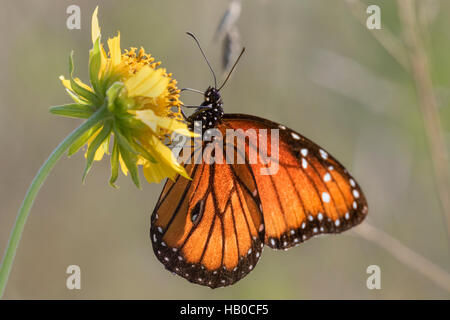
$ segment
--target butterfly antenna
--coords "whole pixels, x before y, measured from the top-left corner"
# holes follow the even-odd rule
[[[202,94],[203,96],[204,92],[201,91],[196,89],[188,88],[184,88],[180,90],[180,92],[187,91],[198,93]]]
[[[198,40],[194,34],[190,32],[186,32],[188,35],[192,37],[197,44],[206,62],[209,67],[214,79],[215,87],[216,89],[217,87],[217,83],[216,76],[205,54]]]
[[[223,83],[218,90],[219,92],[222,89],[230,77],[234,69],[239,61],[241,57],[245,51],[245,47],[244,47],[241,52],[234,64],[227,76]]]

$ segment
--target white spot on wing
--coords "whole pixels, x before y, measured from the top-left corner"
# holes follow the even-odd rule
[[[304,148],[302,149],[301,150],[301,154],[305,157],[306,157],[308,153],[308,149]]]
[[[350,177],[349,181],[352,187],[355,187],[356,185],[355,181],[351,178]]]
[[[300,140],[300,136],[297,134],[293,132],[291,132],[291,135],[294,139],[299,140]]]
[[[326,173],[323,178],[324,182],[329,182],[331,179],[331,175],[328,173]]]
[[[355,188],[353,191],[353,195],[355,198],[359,198],[359,193]]]
[[[308,164],[305,158],[302,158],[302,166],[305,170],[307,168]]]
[[[330,200],[330,196],[327,192],[323,192],[322,195],[322,200],[326,203],[328,203]]]
[[[320,149],[319,151],[321,156],[323,159],[327,159],[328,157],[328,155],[324,150]]]

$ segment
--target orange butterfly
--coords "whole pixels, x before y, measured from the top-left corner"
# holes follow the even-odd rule
[[[244,148],[238,148],[238,143],[221,140],[224,156],[230,148],[246,160],[244,164],[234,161],[206,161],[216,152],[202,153],[219,140],[204,141],[190,149],[184,166],[192,180],[179,176],[173,181],[167,181],[152,215],[150,234],[154,252],[167,269],[195,283],[213,288],[230,285],[244,277],[256,266],[265,244],[274,249],[289,249],[316,235],[327,233],[340,233],[360,223],[368,213],[367,202],[360,187],[343,166],[323,149],[298,133],[277,123],[257,117],[243,114],[224,114],[219,90],[216,86],[207,88],[204,94],[204,102],[187,120],[191,129],[200,122],[203,131],[216,130],[225,137],[228,130],[259,131],[266,130],[269,143],[274,132],[278,132],[278,170],[272,174],[263,174],[269,165],[261,154],[271,156],[274,150],[272,143],[258,145],[246,138]],[[257,150],[257,163],[248,161],[252,151]]]

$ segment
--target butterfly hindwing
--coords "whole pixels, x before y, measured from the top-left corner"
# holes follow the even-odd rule
[[[260,258],[263,246],[257,227],[262,223],[260,215],[252,215],[252,207],[248,207],[245,192],[240,184],[229,178],[232,174],[228,165],[222,164],[209,165],[201,162],[201,164],[189,164],[184,167],[193,180],[177,177],[175,182],[168,181],[165,186],[152,216],[151,237],[154,251],[158,258],[168,269],[192,282],[208,286],[213,288],[232,284],[242,278],[252,270]]]

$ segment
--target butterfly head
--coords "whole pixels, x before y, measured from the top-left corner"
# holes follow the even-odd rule
[[[223,103],[220,93],[215,87],[210,86],[204,93],[204,101],[197,110],[188,119],[190,130],[194,130],[195,126],[200,126],[203,131],[207,130],[211,128],[215,128],[218,122],[220,121],[224,114],[223,107],[222,109]]]
[[[200,105],[203,106],[208,106],[208,105],[220,107],[220,109],[223,105],[223,102],[220,94],[218,89],[214,88],[216,87],[209,86],[207,90],[205,91],[204,96],[204,102]]]

